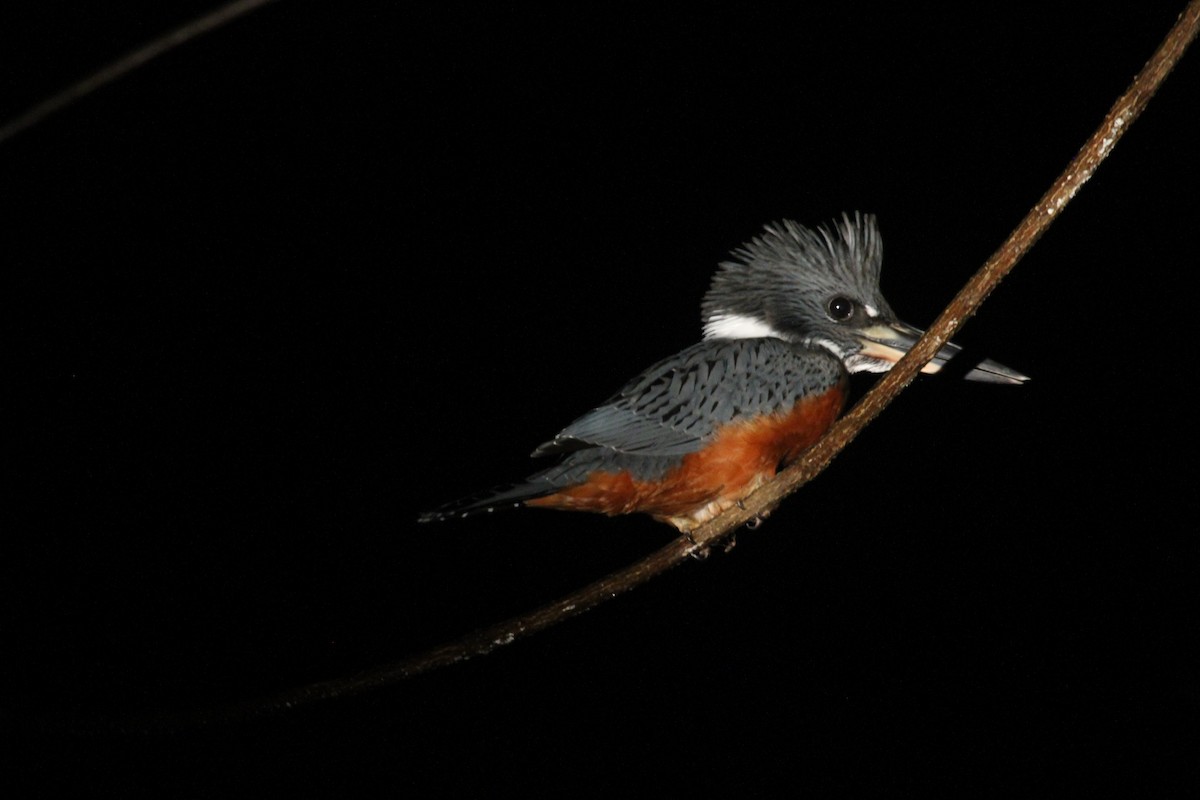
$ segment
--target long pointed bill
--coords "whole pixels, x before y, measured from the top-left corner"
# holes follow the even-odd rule
[[[859,335],[865,345],[860,355],[889,364],[881,365],[883,372],[895,363],[916,344],[923,331],[901,322],[888,325],[880,324],[861,330]],[[989,359],[985,359],[973,367],[963,378],[967,380],[1007,384],[1023,384],[1030,378]],[[945,364],[962,350],[961,346],[949,341],[939,351],[922,369],[923,373],[931,374],[940,371]]]

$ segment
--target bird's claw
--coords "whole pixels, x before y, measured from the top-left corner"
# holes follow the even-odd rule
[[[687,553],[688,557],[698,561],[702,561],[707,559],[711,553],[710,547],[706,545],[701,545],[694,537],[690,531],[685,531],[684,534],[691,546]]]

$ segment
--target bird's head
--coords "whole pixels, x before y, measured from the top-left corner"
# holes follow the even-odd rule
[[[899,321],[878,288],[882,261],[882,243],[874,215],[843,215],[840,222],[811,229],[787,220],[767,225],[762,233],[732,253],[732,260],[721,263],[701,306],[705,338],[742,338],[773,337],[800,344],[823,348],[839,358],[849,372],[886,372],[920,337],[922,331]],[[1028,378],[991,361],[982,362],[966,375],[968,379],[1020,384]],[[949,342],[921,371],[935,373],[962,348]]]

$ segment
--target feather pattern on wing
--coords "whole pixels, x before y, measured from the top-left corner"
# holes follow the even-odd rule
[[[607,402],[579,418],[533,452],[537,456],[575,451],[586,448],[600,448],[622,454],[652,457],[677,457],[699,450],[714,431],[736,419],[773,413],[791,408],[801,397],[826,391],[840,380],[844,370],[838,360],[823,352],[797,347],[776,338],[706,340],[659,362],[628,383]]]

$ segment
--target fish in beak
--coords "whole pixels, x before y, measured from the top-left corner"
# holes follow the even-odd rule
[[[863,343],[863,348],[857,356],[865,362],[862,368],[868,371],[886,371],[916,344],[924,332],[901,321],[889,324],[881,323],[862,329],[858,334]],[[1031,379],[1027,376],[989,359],[985,359],[977,364],[963,377],[967,380],[1004,384],[1022,384]],[[929,362],[922,368],[921,372],[931,374],[940,371],[947,362],[961,351],[963,347],[948,341]]]

